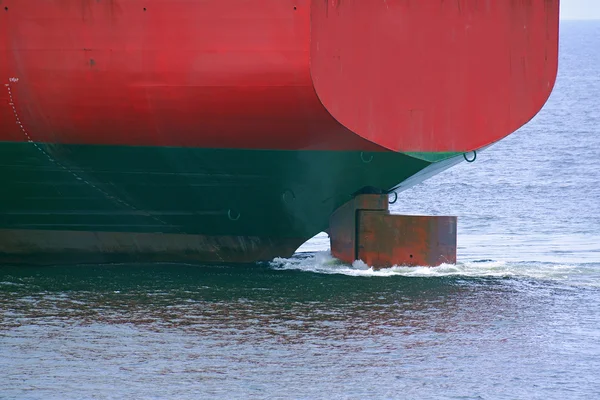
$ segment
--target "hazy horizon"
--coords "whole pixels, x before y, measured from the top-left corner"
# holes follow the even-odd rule
[[[561,0],[560,5],[560,18],[563,20],[600,20],[600,1],[596,0]]]

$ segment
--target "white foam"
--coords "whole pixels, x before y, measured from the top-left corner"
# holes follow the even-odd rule
[[[349,276],[372,277],[389,277],[393,276],[414,277],[446,277],[450,276],[463,277],[520,277],[547,280],[563,281],[580,285],[600,287],[600,264],[565,264],[534,261],[528,262],[516,262],[497,260],[477,260],[454,264],[446,264],[436,267],[417,267],[395,266],[385,269],[375,270],[361,261],[356,261],[350,265],[333,258],[328,250],[319,252],[299,254],[290,258],[276,258],[271,263],[272,268],[279,270],[295,270],[307,272],[326,274],[340,274]]]

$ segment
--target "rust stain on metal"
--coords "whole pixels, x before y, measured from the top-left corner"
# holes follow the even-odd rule
[[[169,233],[99,232],[38,230],[8,229],[0,229],[0,263],[25,264],[90,263],[127,262],[131,261],[150,262],[168,261],[173,262],[252,263],[259,261],[269,261],[276,257],[290,257],[306,238],[270,238],[266,237],[227,235],[221,236]]]
[[[345,262],[351,263],[356,260],[361,260],[375,268],[384,268],[396,265],[417,266],[437,266],[443,263],[455,263],[457,243],[457,218],[452,216],[410,216],[390,214],[388,207],[388,195],[369,194],[357,196],[337,210],[331,217],[329,230],[332,255]]]
[[[380,211],[363,211],[359,213],[358,230],[358,259],[375,268],[382,268],[394,265],[415,266],[437,266],[444,263],[456,264],[456,217],[446,216],[415,216],[395,215]]]

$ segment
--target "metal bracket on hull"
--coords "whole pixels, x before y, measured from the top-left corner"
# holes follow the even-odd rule
[[[456,263],[457,237],[457,218],[453,216],[411,216],[390,214],[388,196],[376,194],[364,194],[357,196],[334,212],[330,219],[329,231],[332,255],[340,260],[351,263],[356,260],[360,260],[375,268],[384,268],[396,265],[419,266],[437,266],[444,263]]]

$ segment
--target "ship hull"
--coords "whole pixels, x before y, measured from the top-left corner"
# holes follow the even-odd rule
[[[75,1],[3,0],[0,18],[0,258],[8,262],[165,261],[252,262],[290,255],[303,241],[328,228],[329,217],[356,194],[402,190],[463,159],[461,154],[485,147],[518,129],[538,112],[552,91],[557,69],[558,33],[558,0],[496,2],[469,0],[450,2],[278,0],[187,0]]]
[[[431,154],[438,162],[426,161],[423,154],[412,156],[393,152],[209,149],[170,147],[67,145],[57,146],[34,143],[1,143],[0,148],[0,178],[3,183],[3,195],[0,200],[0,257],[6,262],[41,263],[66,262],[170,261],[251,262],[291,255],[303,242],[328,228],[329,216],[356,193],[389,189],[405,180],[405,188],[424,177],[461,160],[456,154]]]

